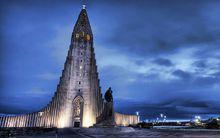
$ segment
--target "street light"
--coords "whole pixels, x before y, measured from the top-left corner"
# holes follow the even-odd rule
[[[156,122],[160,121],[159,120],[158,116],[156,119]]]
[[[140,118],[139,113],[140,112],[136,111],[136,115],[137,115],[138,122],[140,122]]]
[[[201,117],[199,116],[195,116],[195,119],[201,120]]]

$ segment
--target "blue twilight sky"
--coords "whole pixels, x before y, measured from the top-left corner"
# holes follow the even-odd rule
[[[133,113],[138,110],[144,118],[155,118],[160,113],[164,113],[170,118],[190,118],[195,115],[207,116],[220,114],[220,38],[220,1],[218,0],[149,0],[88,0],[87,5],[87,9],[94,35],[94,44],[100,79],[103,93],[110,86],[113,88],[115,100],[115,110],[127,113]],[[38,110],[47,104],[51,99],[55,91],[62,70],[69,46],[72,30],[81,9],[82,1],[72,0],[1,0],[0,7],[0,113],[25,113]]]

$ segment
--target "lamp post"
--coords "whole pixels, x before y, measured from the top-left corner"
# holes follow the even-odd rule
[[[166,122],[166,118],[168,117],[164,116],[164,122]]]
[[[136,112],[137,117],[138,121],[137,119],[138,123],[140,122],[140,118],[139,113],[137,110]]]

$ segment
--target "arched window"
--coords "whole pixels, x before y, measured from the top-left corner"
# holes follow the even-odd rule
[[[84,101],[82,97],[83,96],[77,96],[73,101],[73,116],[76,117],[81,117],[82,116],[83,108],[83,101]]]

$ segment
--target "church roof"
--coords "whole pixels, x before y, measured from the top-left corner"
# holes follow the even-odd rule
[[[74,27],[73,33],[75,34],[79,33],[78,34],[84,33],[85,34],[90,34],[88,35],[93,36],[92,33],[92,32],[88,16],[85,6],[84,4],[83,7],[79,15],[76,23]]]

